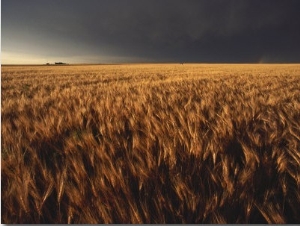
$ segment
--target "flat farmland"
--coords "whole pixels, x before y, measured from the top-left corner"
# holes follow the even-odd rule
[[[124,65],[13,66],[1,66],[1,211],[2,223],[212,223],[300,223],[300,64],[130,64]]]

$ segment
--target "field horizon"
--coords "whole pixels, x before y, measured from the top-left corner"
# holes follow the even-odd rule
[[[300,201],[300,64],[294,63],[283,64],[221,63],[182,63],[80,64],[58,65],[1,65],[1,223],[196,223],[300,223],[299,211]]]
[[[95,66],[116,65],[300,65],[300,62],[183,62],[167,62],[169,61],[163,62],[159,61],[157,62],[124,62],[98,63],[75,63],[61,62],[64,64],[55,64],[55,62],[51,63],[29,64],[2,64],[0,65],[6,67],[9,66],[61,66]]]

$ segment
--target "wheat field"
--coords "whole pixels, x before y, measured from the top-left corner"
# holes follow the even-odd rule
[[[300,64],[239,64],[233,65],[217,64],[132,64],[128,65],[11,66],[1,66],[1,216],[3,224],[16,223],[300,223]]]

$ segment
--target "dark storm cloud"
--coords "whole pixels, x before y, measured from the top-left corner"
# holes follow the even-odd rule
[[[262,1],[254,0],[202,0],[155,0],[151,1],[145,0],[81,0],[55,0],[51,1],[35,0],[3,0],[2,5],[2,48],[10,48],[16,42],[20,49],[25,42],[29,46],[35,46],[36,51],[41,51],[70,55],[74,55],[84,52],[88,54],[108,54],[118,56],[131,57],[156,61],[249,62],[257,62],[263,58],[273,61],[281,61],[292,62],[300,61],[300,47],[298,43],[300,39],[300,17],[298,11],[300,7],[300,1],[294,0],[266,0]],[[16,38],[10,37],[16,34]]]

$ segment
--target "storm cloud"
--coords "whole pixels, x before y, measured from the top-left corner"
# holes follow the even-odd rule
[[[10,52],[31,54],[46,58],[64,57],[66,59],[92,63],[105,61],[116,62],[239,62],[300,62],[300,15],[300,1],[294,0],[209,0],[166,0],[162,1],[156,0],[151,1],[145,0],[51,0],[2,0],[2,52]]]

